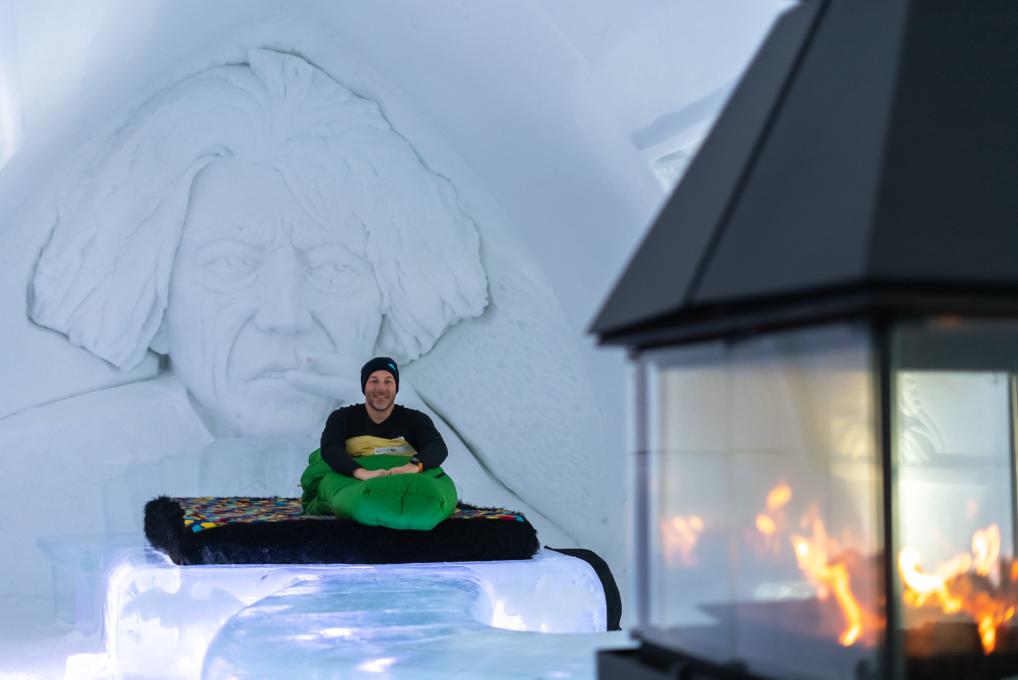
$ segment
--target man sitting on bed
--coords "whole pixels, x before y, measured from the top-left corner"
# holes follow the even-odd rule
[[[302,477],[302,505],[306,514],[330,514],[352,518],[362,523],[401,529],[430,529],[453,513],[456,506],[455,484],[439,467],[448,454],[446,445],[430,418],[422,412],[395,404],[399,383],[399,372],[395,361],[387,357],[375,357],[361,368],[361,383],[366,402],[334,410],[328,418],[321,439],[321,448],[310,455],[309,464]]]

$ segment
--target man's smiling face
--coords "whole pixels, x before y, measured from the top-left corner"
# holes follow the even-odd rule
[[[397,390],[394,378],[390,372],[383,370],[377,370],[370,374],[365,385],[365,402],[369,410],[379,413],[384,413],[393,406]]]

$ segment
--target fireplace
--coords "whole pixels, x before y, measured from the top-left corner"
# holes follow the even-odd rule
[[[633,379],[631,468],[634,480],[635,650],[603,652],[599,658],[599,677],[823,680],[1008,678],[1018,676],[1018,490],[1015,423],[1018,411],[1018,4],[1001,0],[818,0],[799,4],[780,19],[593,325],[602,342],[629,348]]]
[[[636,368],[648,440],[636,458],[642,556],[639,567],[641,621],[636,636],[661,657],[668,650],[682,650],[721,667],[738,661],[767,678],[886,678],[888,664],[899,664],[909,678],[1011,677],[1018,674],[1018,562],[1015,557],[1015,395],[1018,382],[1018,323],[941,318],[884,325],[847,321],[789,329],[739,340],[652,349],[640,353]]]

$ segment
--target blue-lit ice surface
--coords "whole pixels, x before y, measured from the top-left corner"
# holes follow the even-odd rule
[[[593,678],[596,649],[627,644],[621,633],[606,633],[606,604],[603,589],[593,569],[581,560],[543,549],[531,560],[393,565],[300,565],[176,566],[161,553],[149,549],[130,552],[110,571],[107,590],[106,631],[110,669],[116,678],[305,678],[390,677],[397,678],[504,677]]]

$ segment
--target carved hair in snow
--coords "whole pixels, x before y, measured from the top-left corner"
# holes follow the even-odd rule
[[[66,334],[69,340],[125,370],[137,365],[152,344],[164,319],[176,251],[185,225],[192,186],[201,171],[221,159],[268,165],[278,171],[305,212],[322,225],[342,221],[364,230],[363,251],[381,295],[381,320],[374,351],[407,362],[427,352],[446,329],[457,321],[480,315],[487,304],[487,286],[476,225],[461,210],[450,181],[426,167],[409,142],[393,129],[375,102],[357,95],[305,60],[291,54],[261,49],[250,52],[247,63],[212,67],[163,90],[138,108],[109,140],[70,195],[59,206],[57,221],[37,263],[29,292],[30,316],[37,323]]]

